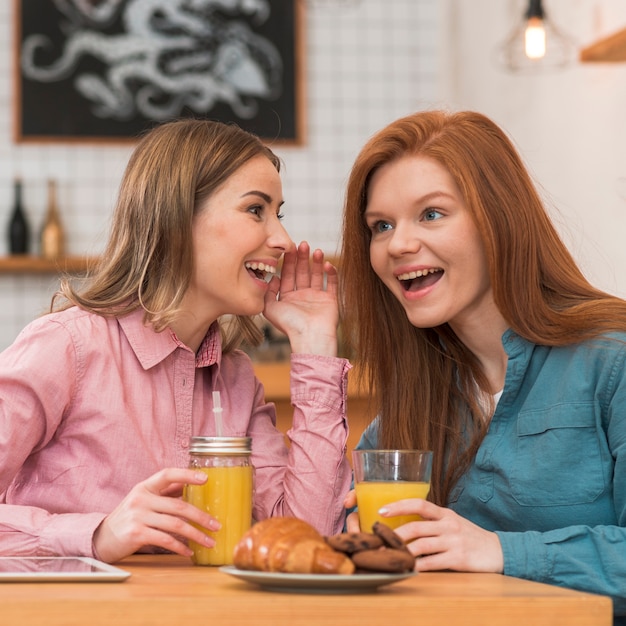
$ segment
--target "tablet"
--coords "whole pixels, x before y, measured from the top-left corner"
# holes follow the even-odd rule
[[[129,577],[130,573],[108,564],[89,557],[0,557],[0,582],[93,581],[123,581]]]

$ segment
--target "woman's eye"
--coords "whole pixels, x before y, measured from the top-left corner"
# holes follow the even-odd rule
[[[424,220],[427,221],[433,221],[443,217],[442,213],[436,209],[429,209],[424,212]]]
[[[248,208],[248,212],[260,217],[263,211],[263,207],[260,205],[254,205]]]
[[[377,220],[379,221],[373,222],[370,226],[370,228],[373,233],[382,233],[387,231],[391,229],[391,223],[381,220]]]
[[[284,213],[279,213],[281,212],[277,213],[277,218],[282,221],[283,220],[285,216]]]

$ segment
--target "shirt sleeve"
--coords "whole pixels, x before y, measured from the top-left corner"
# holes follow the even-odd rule
[[[0,554],[15,556],[82,556],[97,557],[93,551],[92,540],[93,534],[106,515],[102,513],[78,513],[52,514],[38,507],[0,504]]]
[[[255,505],[257,518],[276,516],[291,516],[306,520],[324,534],[333,534],[342,531],[345,517],[343,500],[350,487],[351,471],[346,455],[348,428],[346,412],[347,400],[347,373],[351,366],[345,359],[299,354],[291,356],[291,400],[294,410],[292,426],[287,433],[290,445],[286,448],[282,433],[272,437],[266,431],[262,439],[253,437],[253,450],[256,456]],[[251,421],[251,429],[260,428],[267,418],[268,406],[271,407],[272,419],[275,425],[275,411],[273,405],[264,404],[262,386],[259,382],[258,403]]]
[[[12,345],[0,354],[0,555],[38,555],[43,556],[66,555],[92,556],[92,534],[103,518],[105,514],[53,514],[39,507],[6,503],[21,499],[21,493],[28,492],[28,482],[38,480],[23,469],[27,459],[51,441],[66,408],[71,404],[75,367],[75,352],[67,331],[61,326],[41,318],[25,328]]]
[[[504,574],[604,595],[612,596],[615,614],[626,615],[626,597],[625,593],[626,567],[623,550],[626,543],[626,528],[614,526],[600,526],[596,527],[573,526],[541,533],[536,531],[516,532],[495,531],[501,542],[504,559]]]

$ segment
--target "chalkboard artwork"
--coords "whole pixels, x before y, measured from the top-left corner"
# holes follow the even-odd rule
[[[301,122],[299,108],[298,9],[299,0],[44,0],[18,0],[20,11],[19,85],[21,98],[17,139],[109,139],[134,138],[153,123],[186,116],[233,122],[267,139],[299,142]]]

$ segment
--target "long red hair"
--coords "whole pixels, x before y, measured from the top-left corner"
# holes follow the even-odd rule
[[[608,331],[626,330],[626,302],[594,288],[583,275],[551,222],[529,174],[512,142],[496,124],[482,114],[471,112],[424,111],[397,120],[373,136],[362,149],[353,166],[348,183],[344,212],[341,260],[343,330],[372,392],[380,419],[379,446],[383,448],[421,448],[434,450],[433,482],[430,499],[444,505],[455,482],[469,466],[486,432],[484,410],[477,398],[476,385],[485,391],[489,390],[478,362],[447,324],[429,330],[411,326],[401,305],[375,274],[369,262],[370,232],[364,220],[370,178],[379,167],[408,154],[425,156],[437,161],[451,174],[476,224],[484,245],[495,303],[512,330],[535,344],[559,346],[580,342]]]

